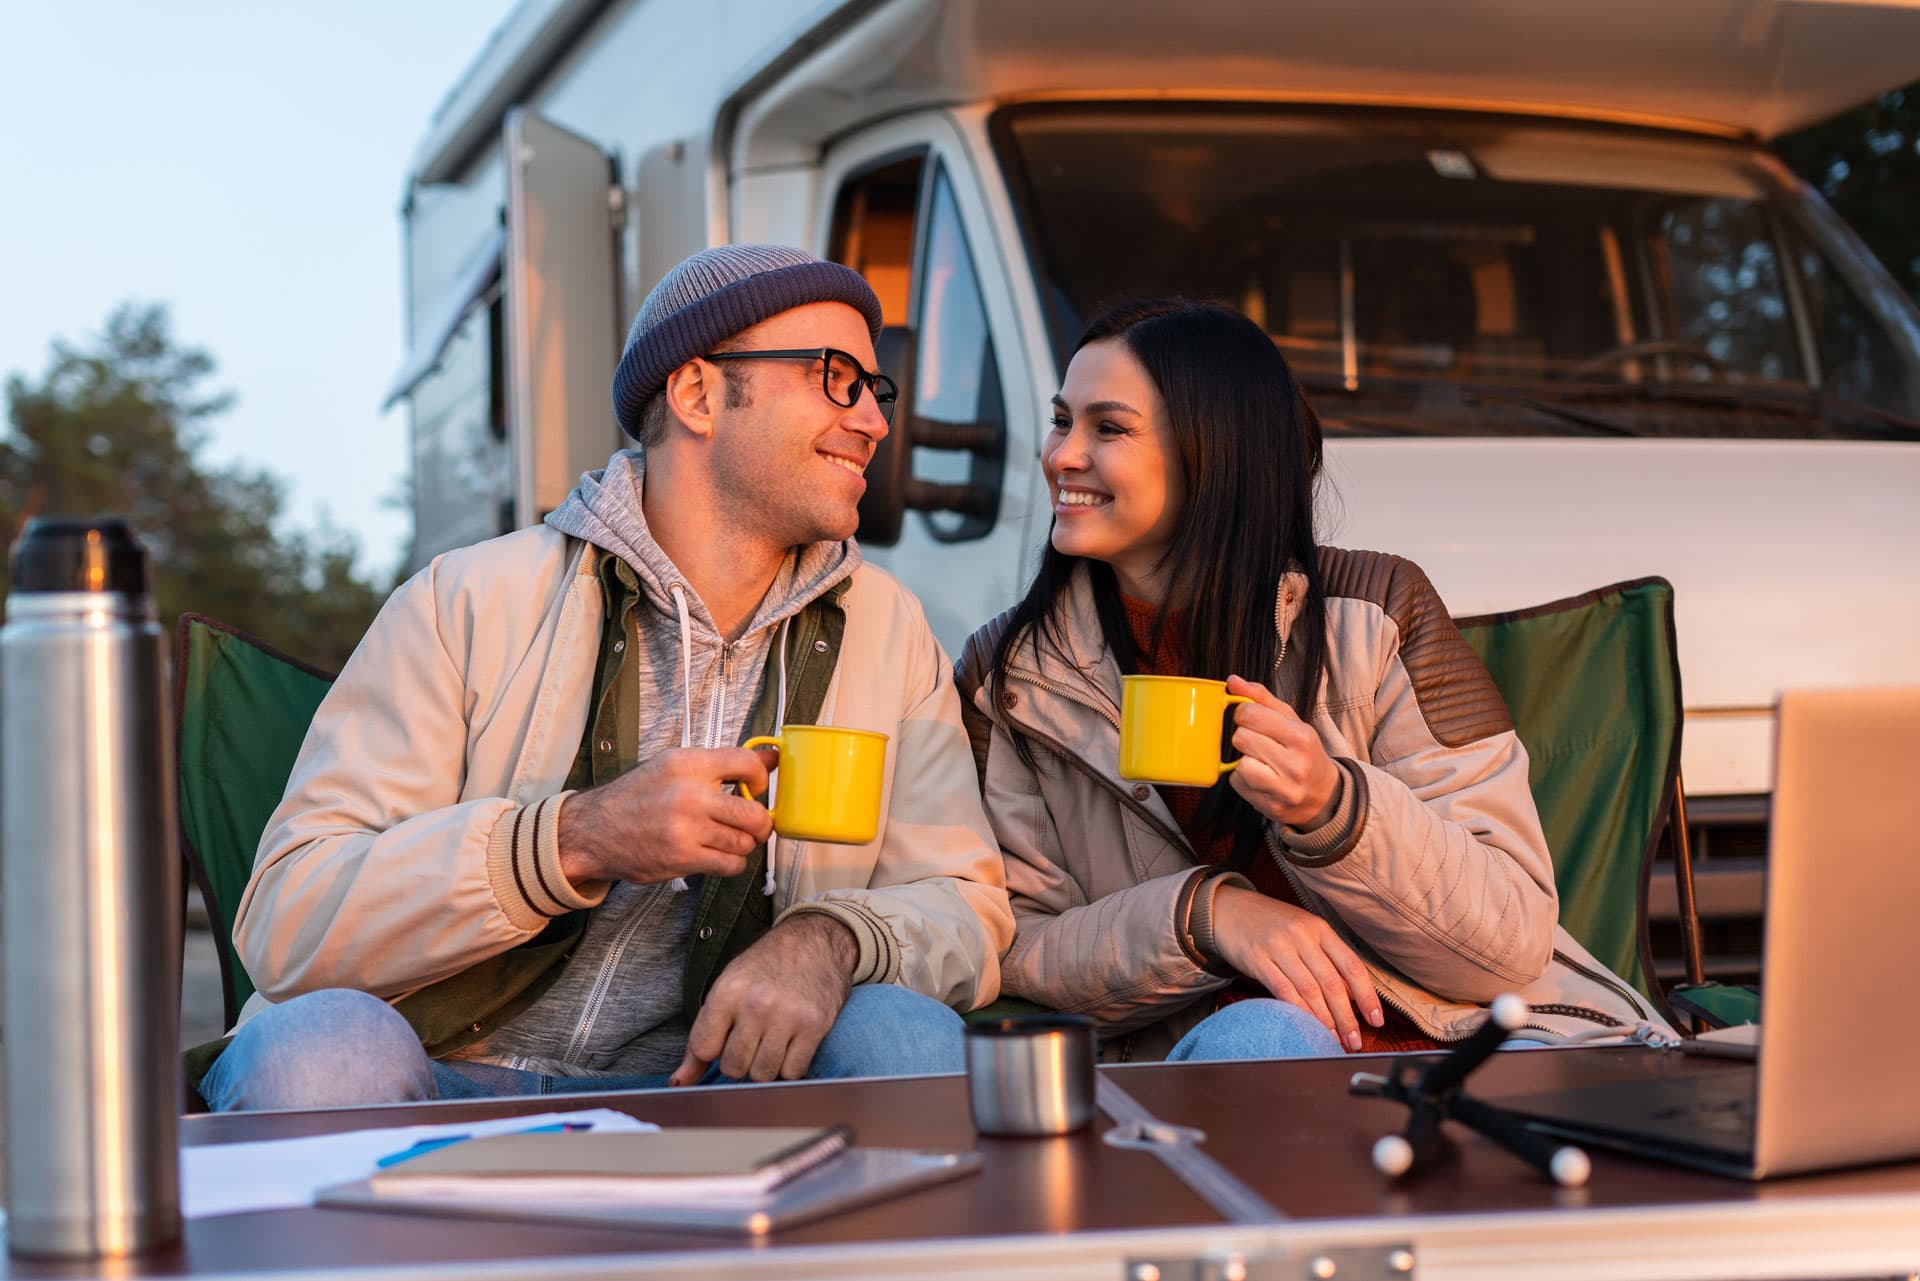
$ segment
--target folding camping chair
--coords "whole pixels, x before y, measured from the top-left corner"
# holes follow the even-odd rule
[[[1561,898],[1560,923],[1597,957],[1663,1009],[1670,1007],[1654,972],[1646,916],[1649,874],[1662,841],[1671,842],[1688,980],[1702,982],[1701,948],[1680,779],[1681,694],[1673,620],[1673,589],[1665,579],[1652,577],[1614,584],[1530,608],[1455,620],[1500,689],[1530,760],[1529,779],[1554,863]]]
[[[181,848],[208,910],[220,966],[226,1024],[231,1027],[254,986],[233,950],[232,928],[240,897],[250,876],[259,839],[284,790],[309,725],[335,676],[213,619],[188,612],[177,624],[175,716]]]

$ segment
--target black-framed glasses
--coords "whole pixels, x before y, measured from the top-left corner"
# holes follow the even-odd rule
[[[704,359],[716,362],[747,359],[817,361],[822,363],[821,387],[828,400],[847,409],[856,406],[863,389],[869,388],[882,415],[890,424],[897,393],[896,384],[884,374],[867,370],[849,353],[835,348],[732,351],[708,354]]]

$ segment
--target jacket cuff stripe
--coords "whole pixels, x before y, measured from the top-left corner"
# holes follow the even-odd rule
[[[527,891],[519,858],[520,824],[525,808],[516,806],[504,810],[489,834],[487,854],[487,876],[498,906],[515,929],[531,934],[544,928],[550,916],[534,905]]]
[[[1280,835],[1289,857],[1296,865],[1307,867],[1325,867],[1336,863],[1348,855],[1357,845],[1366,825],[1368,792],[1363,772],[1347,758],[1335,758],[1340,774],[1340,794],[1333,813],[1325,823],[1308,832],[1284,825],[1280,825]]]
[[[797,904],[781,915],[781,921],[795,914],[811,912],[827,914],[846,925],[855,938],[859,954],[850,978],[850,985],[873,983],[889,984],[897,982],[901,965],[900,949],[890,930],[879,917],[859,904],[844,899],[812,900]]]
[[[502,813],[490,834],[488,848],[488,878],[498,904],[514,928],[535,933],[551,919],[571,911],[595,906],[605,898],[608,886],[596,887],[597,893],[584,893],[569,882],[560,869],[557,833],[560,811],[571,792],[562,792],[533,806],[514,807]]]
[[[1180,940],[1189,957],[1206,972],[1215,976],[1230,977],[1237,973],[1220,957],[1213,923],[1213,903],[1218,890],[1225,884],[1247,889],[1255,888],[1245,876],[1227,869],[1212,869],[1195,878],[1183,893],[1185,912]]]
[[[602,882],[583,888],[572,883],[561,869],[558,830],[562,807],[575,793],[567,790],[545,799],[536,807],[529,853],[533,871],[541,889],[553,906],[548,914],[557,916],[567,912],[595,907],[604,900],[610,888],[610,883]]]

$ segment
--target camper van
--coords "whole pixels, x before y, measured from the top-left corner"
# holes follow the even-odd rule
[[[903,397],[862,509],[862,550],[913,587],[949,650],[1024,587],[1051,521],[1037,459],[1048,403],[1080,327],[1104,302],[1167,293],[1226,300],[1266,327],[1313,395],[1328,436],[1323,541],[1399,552],[1422,564],[1456,615],[1520,608],[1651,573],[1674,582],[1686,714],[1683,763],[1714,971],[1752,971],[1776,691],[1786,687],[1912,683],[1920,671],[1920,312],[1830,208],[1768,151],[1768,141],[1920,77],[1920,8],[1836,0],[1532,0],[844,0],[523,0],[445,99],[416,153],[403,202],[410,344],[391,397],[410,406],[416,566],[442,551],[536,521],[621,443],[607,391],[627,322],[653,283],[683,255],[718,242],[793,243],[863,271],[885,306],[880,358]]]

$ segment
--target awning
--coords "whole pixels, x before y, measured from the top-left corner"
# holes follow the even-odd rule
[[[742,126],[746,150],[726,157],[736,169],[797,162],[837,132],[865,121],[883,104],[890,113],[957,102],[1069,98],[1183,98],[1458,109],[1597,119],[1771,138],[1816,123],[1920,77],[1920,3],[1910,0],[1392,0],[1218,0],[1203,4],[1168,4],[1161,0],[1049,0],[1042,4],[945,3],[941,0],[895,0],[864,20],[867,40],[831,40],[746,106]]]
[[[423,329],[415,346],[382,402],[383,411],[411,393],[436,368],[459,327],[499,280],[507,232],[500,226],[460,272],[432,323]]]

